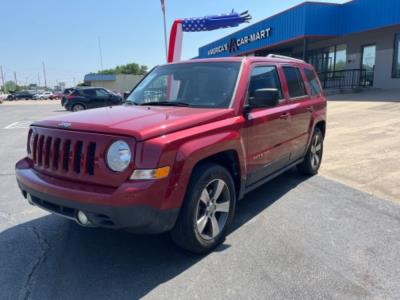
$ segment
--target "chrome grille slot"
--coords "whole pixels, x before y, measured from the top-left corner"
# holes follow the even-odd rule
[[[94,169],[95,157],[96,147],[96,143],[90,142],[87,150],[86,169],[87,174],[92,175],[94,175]]]
[[[45,168],[49,168],[51,153],[51,145],[52,139],[51,137],[47,137],[45,140],[45,144],[43,153],[44,159],[44,166]]]
[[[69,168],[70,154],[70,150],[71,142],[70,140],[66,140],[64,143],[63,152],[63,170],[67,172],[68,172]]]
[[[60,150],[60,146],[61,142],[60,138],[56,138],[53,143],[53,147],[52,154],[53,152],[52,161],[52,167],[54,170],[58,170],[59,164]]]
[[[38,144],[37,149],[38,147],[37,156],[37,162],[39,166],[41,166],[43,162],[43,150],[44,136],[42,135],[40,135],[38,140]]]
[[[83,143],[82,141],[78,141],[75,145],[74,149],[74,153],[73,155],[74,159],[73,163],[74,167],[74,171],[79,174],[81,170],[80,165],[81,167],[81,163],[82,153]]]

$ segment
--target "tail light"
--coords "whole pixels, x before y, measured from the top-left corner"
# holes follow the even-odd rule
[[[68,95],[67,97],[66,95],[66,98],[68,101],[73,99],[73,96],[72,95]]]

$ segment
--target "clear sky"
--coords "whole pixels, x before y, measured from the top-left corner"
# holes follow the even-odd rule
[[[100,69],[98,37],[102,44],[103,68],[112,68],[119,64],[134,62],[150,67],[165,62],[165,55],[162,16],[159,0],[0,0],[1,17],[0,42],[0,63],[3,67],[6,80],[12,80],[15,70],[19,84],[38,83],[38,73],[43,84],[42,61],[46,66],[48,86],[52,86],[58,81],[64,81],[70,84],[81,82],[84,74]],[[238,12],[248,10],[253,17],[251,24],[302,2],[302,0],[254,0],[250,1],[236,0],[165,0],[166,4],[168,31],[174,19],[178,18],[202,16],[230,12],[233,8]],[[198,47],[246,26],[242,24],[240,27],[197,33],[184,33],[183,58],[190,58],[196,56]],[[343,3],[347,0],[325,0],[324,2]]]

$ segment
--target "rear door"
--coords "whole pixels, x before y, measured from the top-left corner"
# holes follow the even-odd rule
[[[288,101],[288,109],[290,124],[289,134],[290,140],[291,153],[290,160],[293,162],[304,156],[307,144],[310,127],[313,108],[311,98],[305,84],[305,79],[300,66],[285,65],[282,68],[286,82],[287,90],[286,90]]]
[[[277,67],[273,65],[261,65],[257,64],[252,68],[250,78],[247,95],[248,99],[254,96],[254,90],[265,88],[275,88],[279,90],[280,94],[279,104],[274,107],[264,108],[251,108],[247,115],[246,133],[247,135],[247,163],[248,171],[246,184],[251,185],[256,183],[276,171],[284,167],[289,163],[290,149],[287,144],[290,138],[289,134],[290,124],[286,102],[282,89],[281,82]]]
[[[84,97],[84,99],[82,99],[87,108],[91,108],[98,107],[98,101],[96,97],[96,93],[95,89],[89,88],[91,89],[85,89],[81,91],[81,93]]]
[[[96,95],[96,107],[101,107],[109,105],[110,95],[106,90],[102,89],[95,89]]]

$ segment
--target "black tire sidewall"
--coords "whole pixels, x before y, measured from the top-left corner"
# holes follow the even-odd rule
[[[206,163],[195,169],[192,175],[181,212],[178,222],[181,227],[181,230],[186,231],[187,240],[182,242],[183,237],[175,235],[175,240],[183,247],[191,251],[199,253],[207,253],[221,243],[225,238],[234,218],[236,203],[236,195],[234,182],[229,172],[223,167],[219,165],[210,163]],[[197,228],[197,207],[201,193],[208,183],[216,179],[222,179],[226,184],[230,194],[230,210],[224,227],[216,238],[208,240],[202,238]]]

